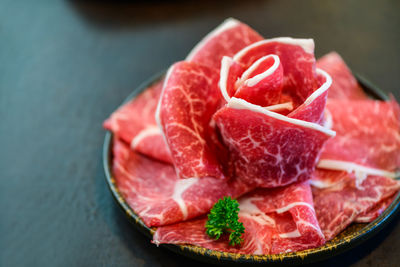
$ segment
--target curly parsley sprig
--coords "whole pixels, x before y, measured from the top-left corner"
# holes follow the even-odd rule
[[[216,202],[208,215],[208,219],[205,226],[207,235],[208,235],[216,240],[220,238],[223,233],[229,233],[229,244],[232,246],[238,245],[243,242],[242,235],[245,229],[242,223],[238,221],[239,204],[236,200],[229,197],[225,197]]]

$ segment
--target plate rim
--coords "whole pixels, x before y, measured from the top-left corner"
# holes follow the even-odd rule
[[[369,239],[381,231],[386,225],[390,223],[399,211],[400,203],[400,192],[398,192],[395,198],[382,214],[372,222],[367,224],[353,235],[347,236],[337,241],[338,242],[327,247],[325,245],[321,247],[295,252],[267,255],[240,254],[216,251],[193,245],[162,244],[158,245],[181,255],[194,259],[209,263],[220,264],[232,264],[237,263],[258,264],[263,263],[283,265],[288,264],[293,265],[310,263],[334,257],[359,245],[363,242]],[[102,159],[106,182],[114,198],[131,223],[140,231],[151,239],[155,231],[156,227],[149,228],[130,207],[118,189],[112,174],[112,140],[113,134],[107,130],[103,144]],[[356,79],[367,94],[378,100],[389,100],[389,96],[376,86],[366,79],[363,75],[355,74]],[[147,88],[162,79],[167,72],[163,71],[154,75],[136,88],[127,96],[119,107],[132,99]]]

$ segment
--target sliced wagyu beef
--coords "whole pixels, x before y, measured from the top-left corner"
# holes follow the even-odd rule
[[[232,59],[225,57],[222,61],[219,86],[222,94],[227,104],[214,115],[214,119],[220,131],[223,141],[229,148],[232,163],[236,175],[248,183],[255,186],[268,188],[286,185],[298,181],[303,181],[310,178],[323,145],[335,133],[317,124],[322,122],[327,95],[331,82],[330,76],[322,70],[315,71],[315,59],[313,53],[314,44],[312,40],[285,38],[277,38],[252,44],[236,54]],[[238,98],[242,86],[246,86],[243,90],[256,92],[266,92],[270,89],[280,98],[282,88],[290,96],[292,108],[294,102],[305,99],[302,103],[297,102],[296,108],[287,116],[276,113],[282,110],[271,108],[288,104],[278,102],[255,102],[248,97]],[[239,77],[234,76],[240,73],[237,66],[242,66],[244,70]],[[279,57],[273,54],[264,55],[271,52],[279,54]],[[283,78],[282,74],[281,63],[283,67]]]
[[[233,60],[244,65],[247,70],[253,63],[264,56],[271,54],[277,55],[282,63],[284,75],[283,82],[283,92],[292,98],[296,107],[306,100],[318,87],[318,81],[316,72],[314,52],[314,43],[312,39],[295,39],[287,37],[282,38],[276,38],[260,41],[248,46],[237,53],[233,58]]]
[[[322,124],[324,121],[326,101],[327,100],[328,92],[332,83],[332,79],[327,73],[320,69],[317,69],[317,72],[319,84],[319,88],[312,93],[303,103],[288,115],[288,117],[305,121]]]
[[[168,162],[172,162],[169,150],[164,140],[160,130],[155,121],[155,113],[159,100],[163,83],[163,80],[161,80],[145,90],[145,91],[116,110],[104,123],[104,128],[113,132],[118,137],[130,145],[133,150],[162,161]]]
[[[281,94],[283,83],[283,69],[278,56],[274,55],[268,55],[263,57],[262,57],[252,64],[249,68],[245,69],[242,64],[236,62],[228,57],[224,57],[222,61],[220,75],[220,80],[219,84],[222,94],[227,102],[232,96],[243,99],[251,103],[265,107],[277,104],[280,102]]]
[[[157,111],[157,119],[164,134],[167,143],[171,152],[172,160],[177,171],[178,176],[182,178],[205,177],[209,177],[224,178],[223,169],[217,156],[223,147],[218,143],[214,128],[211,124],[211,118],[216,111],[220,107],[221,95],[218,86],[219,74],[213,69],[190,62],[182,61],[173,65],[168,71],[160,101]]]
[[[362,223],[367,223],[371,222],[381,215],[384,211],[393,201],[396,197],[397,195],[396,193],[392,195],[392,196],[385,199],[376,204],[372,209],[363,212],[359,214],[355,220],[355,222]]]
[[[373,100],[356,100],[352,101],[340,100],[330,100],[327,105],[327,109],[331,115],[332,121],[332,129],[336,131],[336,136],[327,142],[323,150],[318,167],[326,169],[353,171],[361,175],[368,174],[381,175],[394,178],[400,165],[400,117],[399,106],[394,100],[385,102]]]
[[[247,25],[237,20],[230,18],[225,21],[219,26],[202,39],[203,40],[197,44],[189,54],[186,59],[188,61],[194,62],[218,69],[220,68],[221,60],[223,56],[232,56],[243,48],[257,41],[263,40],[263,37],[261,36]]]
[[[341,57],[335,52],[330,52],[330,53],[317,60],[317,67],[322,69],[329,73],[332,78],[333,82],[328,95],[329,99],[356,100],[368,99],[367,97],[348,67]]]
[[[148,227],[170,224],[186,220],[203,214],[209,211],[213,204],[220,198],[224,196],[228,196],[237,197],[247,192],[251,189],[239,180],[233,179],[228,181],[214,178],[201,178],[179,179],[176,175],[175,171],[172,165],[153,160],[134,152],[123,142],[118,139],[114,139],[113,150],[113,175],[118,188],[131,208],[135,211]]]
[[[385,201],[396,193],[400,188],[400,182],[387,177],[370,175],[364,179],[361,183],[357,183],[357,179],[351,174],[341,171],[321,170],[317,170],[314,176],[320,183],[327,179],[328,181],[325,185],[331,184],[329,186],[317,187],[313,185],[314,204],[320,226],[327,240],[330,240],[354,221],[367,221],[368,217],[372,217],[379,213],[379,206],[386,204],[381,201]],[[332,183],[335,179],[337,181]]]
[[[320,246],[326,241],[319,227],[314,209],[310,187],[308,183],[304,182],[291,185],[287,187],[274,189],[259,189],[246,195],[239,199],[240,209],[239,216],[239,220],[244,224],[245,230],[243,237],[244,240],[241,246],[232,247],[228,245],[226,238],[216,241],[206,235],[204,226],[206,222],[206,218],[202,218],[172,225],[159,227],[153,237],[153,242],[157,244],[165,243],[184,244],[190,244],[202,246],[206,248],[220,251],[244,254],[273,254],[297,251]]]
[[[399,109],[398,105],[394,100],[385,102],[372,100],[342,100],[330,99],[327,105],[327,111],[330,115],[332,129],[336,131],[337,135],[326,143],[324,148],[316,171],[313,175],[311,182],[313,186],[314,201],[320,225],[327,239],[331,239],[335,236],[352,222],[370,222],[380,215],[389,204],[400,187],[399,182],[392,179],[397,176],[397,170],[400,165],[400,134]]]
[[[310,178],[323,145],[335,133],[317,124],[290,118],[274,112],[269,111],[261,107],[236,98],[231,98],[227,105],[216,113],[214,117],[225,143],[229,147],[231,158],[234,163],[236,175],[248,183],[260,187],[274,187],[286,185],[298,181],[303,181]]]

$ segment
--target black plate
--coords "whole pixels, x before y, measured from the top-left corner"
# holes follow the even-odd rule
[[[181,245],[165,244],[159,245],[179,254],[208,263],[223,264],[228,264],[228,265],[245,263],[250,264],[291,265],[303,264],[323,260],[332,257],[350,249],[360,244],[379,232],[382,228],[390,222],[398,211],[400,204],[400,194],[399,192],[390,206],[375,220],[368,224],[352,224],[336,237],[320,247],[297,252],[286,253],[274,255],[247,255],[215,251],[196,246],[188,245]],[[130,208],[123,196],[119,191],[117,187],[111,171],[112,161],[112,133],[108,132],[105,137],[103,149],[103,162],[106,180],[111,191],[115,199],[133,225],[151,239],[156,228],[151,228],[147,227],[134,211]],[[360,75],[355,75],[365,92],[373,98],[383,100],[387,100],[388,96]],[[138,94],[162,78],[165,73],[162,73],[155,76],[140,86],[127,97],[124,103],[132,99]]]

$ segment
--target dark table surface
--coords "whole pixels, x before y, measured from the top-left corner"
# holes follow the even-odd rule
[[[355,72],[363,74],[379,87],[400,97],[400,15],[400,1],[257,1],[137,1],[110,3],[91,1],[24,1],[2,1],[0,3],[0,152],[0,266],[202,266],[201,263],[189,260],[157,247],[132,227],[114,202],[104,180],[101,162],[101,150],[104,134],[101,123],[137,85],[155,73],[165,69],[173,62],[183,59],[193,46],[208,32],[226,18],[232,16],[248,23],[266,37],[287,36],[315,38],[317,57],[334,49],[341,54]],[[392,266],[400,263],[400,224],[398,217],[377,236],[361,246],[323,263],[328,266]]]

